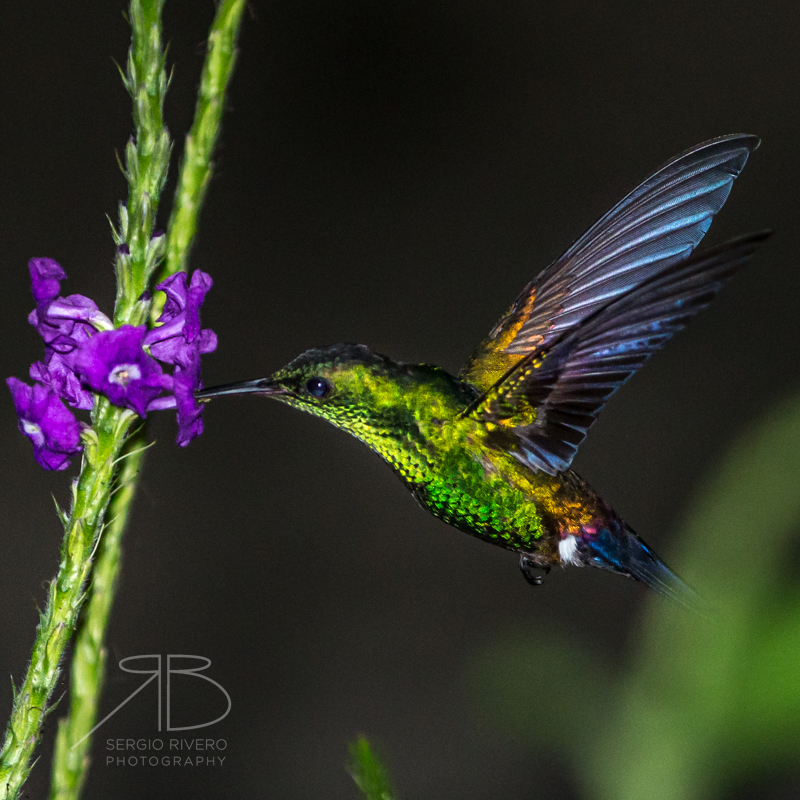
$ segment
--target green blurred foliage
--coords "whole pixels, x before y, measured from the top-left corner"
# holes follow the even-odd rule
[[[593,800],[638,800],[656,796],[661,800],[712,800],[751,779],[800,765],[800,589],[795,575],[800,513],[800,397],[774,410],[738,439],[692,505],[677,537],[676,570],[714,604],[711,619],[703,619],[653,595],[644,611],[641,627],[627,664],[612,671],[600,654],[555,632],[511,633],[488,648],[471,668],[468,682],[481,710],[498,725],[521,736],[545,754],[569,760],[582,783],[582,795]]]
[[[359,736],[350,746],[350,752],[351,760],[348,768],[355,782],[367,800],[396,800],[396,797],[390,785],[388,777],[384,768],[372,750],[368,741],[364,736]]]

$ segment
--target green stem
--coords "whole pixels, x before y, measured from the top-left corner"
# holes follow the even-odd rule
[[[135,415],[130,411],[111,405],[104,397],[96,396],[91,428],[84,432],[84,455],[79,479],[73,484],[72,506],[69,515],[61,515],[65,530],[58,573],[49,588],[46,609],[41,613],[30,662],[23,683],[16,692],[0,760],[0,792],[3,800],[16,800],[32,767],[31,759],[41,736],[44,718],[52,710],[51,699],[65,651],[86,595],[84,588],[90,573],[112,492],[119,458]],[[159,198],[167,172],[171,143],[163,124],[162,109],[168,81],[165,69],[165,56],[161,41],[161,13],[164,0],[131,0],[130,13],[132,36],[127,73],[122,77],[134,100],[135,138],[127,144],[125,173],[129,184],[128,205],[120,207],[120,230],[114,234],[118,246],[115,324],[140,324],[148,318],[151,304],[145,290],[165,251],[164,237],[151,237]]]
[[[160,197],[166,180],[172,144],[169,134],[163,123],[163,104],[169,82],[165,64],[166,55],[161,40],[161,17],[164,0],[131,0],[130,19],[133,35],[128,55],[127,70],[121,77],[132,99],[135,134],[126,145],[124,170],[129,186],[128,202],[119,207],[120,227],[113,235],[118,246],[116,262],[117,296],[114,321],[116,325],[145,323],[149,315],[151,302],[146,292],[154,272],[163,260],[166,244],[164,235],[152,236]]]
[[[109,501],[116,462],[130,426],[135,417],[132,412],[112,406],[106,399],[100,397],[95,404],[92,432],[85,437],[85,452],[80,476],[73,486],[73,501],[71,513],[65,521],[65,535],[61,549],[61,560],[57,576],[50,585],[45,610],[41,613],[30,663],[22,685],[15,693],[12,711],[0,760],[0,790],[4,799],[15,800],[31,769],[31,758],[40,738],[45,716],[51,709],[50,698],[60,673],[61,661],[85,597],[84,586],[92,565],[94,551]]]
[[[137,487],[138,477],[146,447],[144,431],[140,430],[136,435],[131,436],[121,457],[122,464],[109,509],[110,519],[99,545],[90,586],[87,591],[89,596],[77,634],[71,666],[70,703],[69,716],[60,719],[53,763],[51,789],[51,800],[78,800],[88,770],[92,738],[90,734],[96,723],[98,707],[104,679],[106,652],[104,643],[121,563],[121,542]]]
[[[166,261],[159,277],[164,278],[177,272],[186,270],[189,254],[197,229],[198,219],[213,172],[212,155],[220,133],[227,88],[235,64],[237,52],[236,43],[246,0],[223,0],[218,8],[210,30],[193,123],[186,139],[179,177],[168,227],[168,240]],[[152,319],[157,318],[163,305],[163,297],[153,305]]]
[[[99,547],[87,604],[77,636],[73,659],[70,693],[70,716],[60,721],[53,764],[51,791],[51,800],[77,800],[86,779],[92,740],[90,733],[96,724],[105,666],[104,643],[121,560],[121,542],[134,496],[143,453],[144,437],[143,432],[128,443],[117,492],[110,507],[111,521]],[[166,275],[186,269],[186,262],[197,227],[197,219],[212,172],[211,156],[219,134],[226,89],[235,62],[235,45],[245,0],[226,0],[219,7],[211,27],[194,122],[187,139],[168,234]],[[131,55],[126,83],[136,101],[136,81],[129,76],[148,73],[146,68]],[[129,200],[129,207],[121,210],[121,228],[117,244],[127,241],[125,225],[130,223],[130,208],[136,207]],[[127,174],[141,174],[137,153],[127,153]],[[139,132],[138,122],[146,117],[134,115],[137,122],[137,140],[158,141],[158,137]],[[145,248],[142,264],[143,271],[152,276]],[[149,118],[161,121],[161,106],[153,110]],[[150,54],[139,57],[140,62],[154,61],[155,47]],[[127,259],[123,252],[118,255],[118,266]],[[156,319],[161,310],[154,307],[151,320]],[[153,76],[152,86],[162,85],[157,76]],[[135,258],[133,246],[129,245],[131,263]],[[159,179],[150,177],[150,182],[160,186]],[[138,96],[149,97],[148,91],[140,91]],[[140,50],[134,41],[133,55]]]

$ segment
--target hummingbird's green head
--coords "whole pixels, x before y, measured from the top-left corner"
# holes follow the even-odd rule
[[[196,393],[198,400],[233,394],[254,394],[270,397],[324,419],[356,436],[382,452],[385,439],[405,438],[417,431],[421,422],[435,420],[441,421],[456,416],[474,397],[474,390],[435,366],[399,363],[375,353],[364,345],[339,344],[309,350],[266,378],[216,387]]]
[[[420,395],[433,373],[441,373],[437,368],[396,363],[387,357],[375,353],[364,345],[339,344],[309,350],[266,378],[212,388],[197,393],[196,397],[201,400],[227,394],[256,394],[273,398],[322,418],[363,438],[367,429],[381,426],[394,429],[410,423],[416,409],[424,400]]]
[[[373,352],[364,345],[341,344],[308,350],[284,367],[278,370],[267,379],[268,390],[267,394],[295,407],[336,423],[341,418],[351,418],[359,408],[362,413],[381,404],[379,395],[392,387],[396,365],[389,359]]]

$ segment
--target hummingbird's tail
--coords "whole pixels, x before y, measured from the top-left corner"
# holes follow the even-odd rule
[[[594,536],[585,536],[582,541],[583,555],[586,563],[631,577],[643,583],[663,596],[687,608],[704,616],[709,616],[708,604],[664,563],[647,544],[624,523],[620,521],[620,530],[616,531],[605,529]]]

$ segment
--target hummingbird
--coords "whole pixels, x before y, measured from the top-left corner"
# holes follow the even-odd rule
[[[225,395],[253,394],[271,398],[321,418],[356,437],[388,463],[424,509],[455,528],[518,554],[523,577],[536,586],[554,566],[594,567],[627,576],[684,605],[697,607],[697,596],[570,466],[578,448],[610,396],[710,301],[770,232],[748,234],[697,254],[693,252],[728,197],[733,183],[760,139],[738,133],[703,142],[666,163],[604,215],[523,290],[455,377],[437,366],[397,362],[360,344],[341,344],[311,349],[267,377],[201,390],[195,396],[202,401]]]

